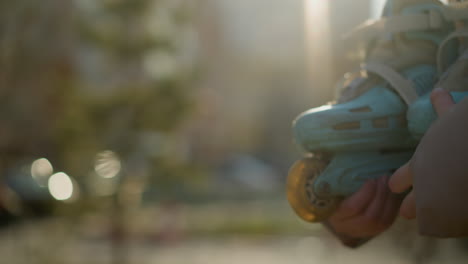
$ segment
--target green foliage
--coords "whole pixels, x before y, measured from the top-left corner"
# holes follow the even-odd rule
[[[140,160],[152,160],[141,150],[140,135],[150,132],[172,135],[190,108],[190,96],[188,88],[192,68],[181,66],[178,58],[180,29],[188,24],[187,12],[170,0],[121,0],[103,1],[81,0],[71,1],[49,0],[39,1],[20,0],[16,1],[0,1],[0,69],[0,112],[4,119],[4,134],[0,141],[2,153],[17,153],[13,155],[6,154],[13,164],[25,157],[48,157],[56,167],[79,179],[92,170],[94,156],[100,151],[110,149],[117,152],[124,164],[131,154],[141,152]],[[149,59],[161,64],[153,54],[164,54],[174,65],[169,74],[153,75],[144,65]],[[150,21],[159,19],[169,25],[159,31],[151,28]],[[173,159],[174,152],[167,152],[165,157],[158,157],[161,168]]]

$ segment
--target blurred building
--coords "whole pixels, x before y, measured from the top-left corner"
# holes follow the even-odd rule
[[[306,85],[304,28],[302,3],[298,1],[264,0],[246,1],[224,1],[199,1],[196,10],[200,52],[200,80],[196,89],[197,110],[192,118],[188,129],[191,136],[190,145],[191,157],[197,161],[216,168],[231,160],[238,155],[256,159],[283,173],[289,165],[294,148],[291,143],[290,122],[307,100],[299,95]]]
[[[200,53],[200,81],[195,89],[197,110],[193,115],[187,129],[191,138],[189,152],[192,159],[216,167],[237,154],[255,157],[267,163],[284,176],[291,162],[301,155],[292,142],[291,123],[295,116],[306,109],[320,105],[333,99],[335,81],[353,64],[344,59],[347,46],[341,39],[342,35],[368,18],[373,11],[378,9],[377,4],[371,5],[369,0],[348,1],[344,0],[334,1],[316,0],[294,1],[270,0],[243,0],[239,1],[221,0],[198,1],[195,9]]]

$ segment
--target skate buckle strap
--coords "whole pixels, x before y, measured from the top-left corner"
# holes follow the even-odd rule
[[[390,67],[384,64],[375,62],[368,62],[370,63],[363,64],[362,68],[367,71],[375,74],[382,78],[390,84],[392,88],[396,91],[407,105],[409,105],[417,99],[419,95],[415,91],[413,87],[413,83],[405,78],[400,74]]]

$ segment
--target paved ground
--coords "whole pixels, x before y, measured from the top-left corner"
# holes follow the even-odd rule
[[[411,264],[468,263],[468,246],[463,253],[459,240],[437,240],[423,239],[415,234],[416,230],[415,222],[400,221],[389,231],[356,250],[352,250],[342,246],[325,230],[318,225],[301,224],[292,231],[283,230],[275,235],[258,235],[273,229],[251,229],[252,224],[257,227],[257,219],[280,219],[287,226],[291,226],[290,218],[296,221],[298,217],[286,215],[290,210],[281,211],[279,206],[271,206],[271,212],[260,212],[259,208],[268,208],[268,206],[252,206],[252,211],[244,204],[240,207],[221,207],[197,208],[183,213],[192,217],[184,221],[175,221],[184,216],[169,217],[157,227],[158,214],[139,215],[129,220],[133,234],[126,247],[117,248],[111,246],[109,233],[105,231],[109,224],[104,218],[84,218],[78,221],[71,219],[65,221],[58,219],[49,219],[38,221],[31,221],[5,229],[0,230],[0,264],[228,264],[282,264],[286,263],[301,264],[359,264]],[[178,233],[174,225],[178,222],[181,227],[191,223],[192,233],[188,231]],[[239,220],[251,219],[248,225],[239,225]],[[172,228],[176,231],[170,232],[159,232]],[[248,230],[256,232],[254,237]],[[221,208],[225,209],[221,215]]]
[[[373,264],[377,263],[382,264],[429,263],[467,263],[467,258],[454,251],[451,245],[440,254],[429,258],[418,259],[390,245],[389,241],[382,240],[376,241],[358,250],[352,250],[344,248],[329,240],[312,237],[308,238],[299,238],[295,237],[270,240],[251,240],[233,239],[225,241],[207,241],[201,240],[191,241],[175,247],[154,250],[148,249],[141,251],[148,256],[141,258],[146,261],[137,263],[150,263],[183,264],[189,263],[198,264],[214,263],[221,264],[257,263],[280,264],[288,263],[303,264],[325,263],[330,264],[340,264],[344,263],[351,264]]]
[[[467,263],[467,258],[456,248],[455,241],[449,240],[434,244],[423,242],[412,243],[413,250],[404,250],[405,245],[395,246],[395,240],[385,236],[377,239],[357,250],[351,250],[343,247],[330,237],[325,234],[312,237],[282,236],[242,237],[230,236],[223,238],[191,238],[165,244],[152,241],[133,241],[126,250],[113,251],[119,256],[113,261],[111,257],[113,252],[106,241],[101,241],[65,238],[50,243],[50,238],[56,235],[45,232],[38,232],[42,235],[24,240],[26,231],[2,232],[0,244],[0,263],[17,264],[56,264],[105,264],[109,263],[128,264],[228,264],[250,263],[261,264],[282,264],[286,263],[303,264],[335,264],[348,263],[370,264],[441,263]]]

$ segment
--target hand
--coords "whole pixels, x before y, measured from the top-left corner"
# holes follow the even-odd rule
[[[389,186],[393,193],[401,193],[407,190],[412,186],[413,180],[413,175],[411,167],[411,159],[409,162],[397,170],[392,176],[389,181]],[[435,88],[431,94],[431,101],[439,117],[445,114],[454,106],[454,102],[449,92],[440,88]],[[410,219],[416,218],[416,208],[414,195],[414,191],[412,190],[405,198],[400,208],[400,215],[405,218]]]
[[[326,223],[346,245],[351,238],[370,238],[386,230],[395,220],[401,201],[400,196],[392,193],[389,189],[387,183],[389,176],[384,176],[377,179],[370,180],[363,185],[361,189],[343,201],[335,212]]]

